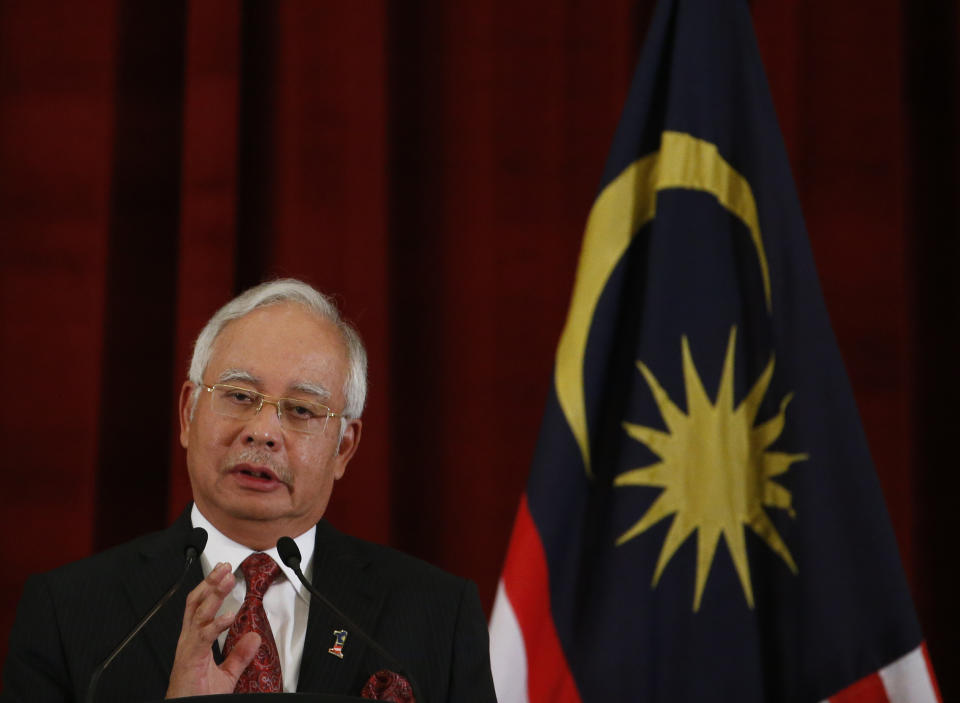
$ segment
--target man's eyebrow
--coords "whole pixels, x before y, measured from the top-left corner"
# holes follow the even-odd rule
[[[260,384],[260,379],[249,372],[242,369],[234,368],[228,368],[219,375],[218,382],[221,383],[225,383],[233,381],[241,381],[249,383],[256,386]]]
[[[235,368],[229,368],[222,372],[218,379],[218,383],[241,382],[246,382],[259,388],[262,382],[260,378],[249,372],[243,369]],[[289,388],[292,391],[298,391],[316,396],[323,401],[329,401],[332,396],[331,392],[327,388],[321,384],[304,381],[293,383]]]
[[[318,396],[320,400],[328,401],[332,396],[331,392],[322,385],[309,382],[298,382],[289,387],[294,391],[298,391]]]

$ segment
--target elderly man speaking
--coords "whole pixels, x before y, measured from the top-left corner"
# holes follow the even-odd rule
[[[185,449],[194,502],[169,529],[29,579],[12,630],[0,701],[40,703],[87,700],[132,702],[208,694],[287,691],[327,693],[395,700],[494,702],[485,622],[474,585],[395,551],[343,535],[322,519],[333,489],[359,445],[366,386],[366,353],[359,337],[328,298],[302,282],[287,279],[250,288],[218,311],[200,333],[179,402],[180,440]],[[203,552],[186,573],[187,582],[135,636],[91,687],[94,672],[183,572],[189,550]],[[288,555],[299,549],[302,571],[320,599],[300,582]],[[276,544],[286,536],[295,543],[279,555]],[[197,527],[207,531],[206,547],[196,544]]]

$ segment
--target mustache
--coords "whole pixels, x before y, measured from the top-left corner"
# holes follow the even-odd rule
[[[224,468],[228,469],[238,464],[249,464],[268,467],[277,477],[281,482],[288,485],[292,485],[293,481],[293,475],[286,464],[276,461],[275,457],[266,452],[251,448],[242,449],[239,453],[229,456],[224,463]]]

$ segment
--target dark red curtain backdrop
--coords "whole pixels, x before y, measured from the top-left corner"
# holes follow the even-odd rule
[[[401,548],[475,580],[489,608],[535,440],[586,219],[650,13],[647,0],[297,1],[109,2],[0,0],[0,375],[4,481],[0,536],[0,657],[24,577],[167,524],[190,497],[173,409],[193,339],[208,316],[238,290],[270,276],[301,276],[339,299],[369,345],[371,390],[360,452],[336,490],[328,516],[340,529]],[[847,363],[945,697],[958,694],[958,608],[952,571],[958,535],[957,422],[958,228],[958,11],[953,0],[926,3],[756,0],[753,5],[756,28],[834,325]]]

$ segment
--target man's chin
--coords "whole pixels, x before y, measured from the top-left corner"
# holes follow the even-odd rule
[[[232,504],[225,511],[233,520],[241,520],[261,522],[268,522],[284,520],[289,517],[288,510],[278,506],[267,505],[262,502],[250,501],[245,504]]]
[[[229,520],[261,522],[283,520],[290,516],[292,507],[289,494],[285,491],[275,491],[267,493],[235,489],[220,492],[209,501],[203,501],[210,503],[214,510]]]

